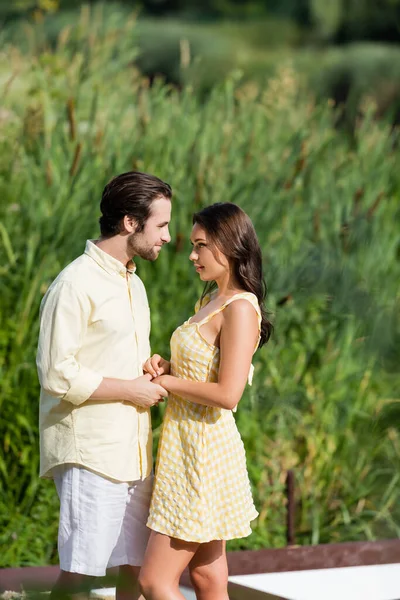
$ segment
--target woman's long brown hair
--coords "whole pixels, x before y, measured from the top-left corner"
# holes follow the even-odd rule
[[[236,281],[242,289],[252,293],[257,297],[261,313],[261,331],[259,348],[268,341],[272,332],[272,325],[267,316],[267,312],[264,305],[267,294],[267,290],[262,271],[262,254],[254,227],[250,219],[242,209],[233,203],[225,202],[211,205],[194,214],[193,219],[193,224],[197,224],[204,229],[211,243],[215,245],[230,261]],[[201,299],[215,287],[215,282],[207,283]]]

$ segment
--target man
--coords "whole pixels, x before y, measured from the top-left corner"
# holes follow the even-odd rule
[[[89,588],[90,576],[104,576],[106,567],[119,566],[116,600],[140,598],[136,580],[148,540],[149,531],[146,527],[152,484],[152,449],[150,408],[168,394],[161,386],[153,384],[149,375],[143,375],[142,365],[150,355],[149,335],[150,323],[149,307],[144,285],[136,274],[133,259],[136,255],[151,261],[156,260],[163,245],[170,241],[169,228],[172,192],[170,186],[154,176],[137,172],[128,172],[115,177],[104,189],[101,202],[100,240],[87,242],[85,252],[62,271],[48,289],[41,306],[40,329],[37,363],[41,386],[40,409],[40,426],[41,476],[54,478],[60,500],[60,517],[58,543],[61,573],[52,593],[53,597],[68,596]]]

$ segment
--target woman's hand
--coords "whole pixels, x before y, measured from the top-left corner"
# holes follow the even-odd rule
[[[143,372],[148,373],[153,377],[155,377],[166,374],[169,374],[170,370],[170,362],[166,360],[159,355],[155,354],[147,360],[143,366]]]

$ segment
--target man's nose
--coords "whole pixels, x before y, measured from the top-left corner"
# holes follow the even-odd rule
[[[168,228],[165,233],[162,235],[162,239],[164,243],[169,243],[171,241],[171,237]]]

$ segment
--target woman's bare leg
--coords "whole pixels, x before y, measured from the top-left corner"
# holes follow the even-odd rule
[[[229,600],[227,589],[228,579],[228,571],[226,555],[226,542],[217,540],[207,543],[201,544],[191,561],[189,565],[190,576],[196,595],[197,600]]]
[[[182,572],[190,562],[199,546],[198,543],[183,541],[152,531],[139,577],[139,583],[143,596],[148,600],[185,600],[179,589],[179,583]]]

